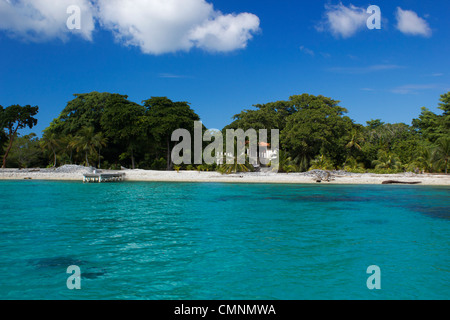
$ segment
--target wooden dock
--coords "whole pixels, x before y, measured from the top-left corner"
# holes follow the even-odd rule
[[[113,173],[108,174],[104,173],[94,173],[92,174],[84,174],[83,177],[83,183],[94,183],[111,182],[115,182],[124,181],[125,177],[125,173]]]

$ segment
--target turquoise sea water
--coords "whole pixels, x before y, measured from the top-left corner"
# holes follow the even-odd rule
[[[6,181],[0,183],[0,299],[293,299],[450,299],[450,187],[399,186],[267,185],[229,184],[151,183],[85,184],[72,182]],[[82,271],[81,290],[68,290],[66,268],[71,265],[78,265]],[[381,268],[381,290],[368,290],[366,268],[375,264]]]

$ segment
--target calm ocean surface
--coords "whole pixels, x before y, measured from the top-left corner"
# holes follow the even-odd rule
[[[267,185],[230,184],[148,183],[87,184],[72,182],[0,181],[0,299],[289,299],[450,299],[450,187],[399,186]],[[68,290],[66,268],[71,265],[79,265],[82,273],[81,290]],[[367,268],[372,265],[381,267],[381,290],[370,291],[367,287]]]

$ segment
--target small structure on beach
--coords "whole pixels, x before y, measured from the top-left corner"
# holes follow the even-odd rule
[[[93,183],[111,182],[115,182],[124,181],[125,177],[125,173],[108,173],[110,174],[102,173],[93,173],[91,174],[84,174],[83,177],[83,183],[90,183],[95,182]]]

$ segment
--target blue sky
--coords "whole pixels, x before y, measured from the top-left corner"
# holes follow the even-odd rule
[[[96,0],[92,9],[87,0],[0,0],[0,104],[6,107],[12,104],[39,105],[38,126],[32,130],[38,134],[57,116],[74,94],[94,91],[127,94],[129,99],[138,103],[153,96],[166,96],[173,100],[189,102],[208,128],[221,128],[231,122],[233,115],[255,104],[287,99],[292,95],[305,93],[320,94],[339,100],[349,111],[348,115],[358,123],[379,118],[386,122],[409,122],[419,115],[421,106],[425,106],[436,112],[440,95],[450,90],[450,4],[447,0],[431,1],[402,0],[348,1],[188,0],[170,0],[172,7],[158,7],[156,0]],[[65,24],[69,16],[65,9],[72,3],[81,7],[81,30],[69,30]],[[381,10],[381,30],[369,30],[366,25],[368,5],[377,5]]]

